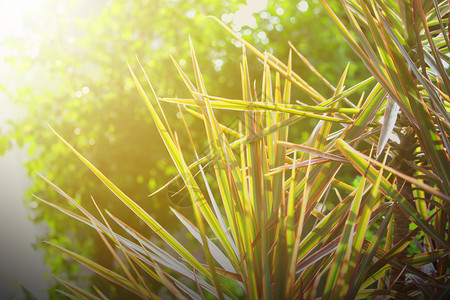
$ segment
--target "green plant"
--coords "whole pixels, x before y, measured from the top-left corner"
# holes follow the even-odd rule
[[[188,99],[159,98],[151,86],[152,97],[148,97],[134,72],[130,69],[139,92],[145,102],[179,174],[190,197],[195,218],[195,225],[173,208],[173,213],[201,245],[202,253],[193,254],[61,137],[60,138],[100,180],[175,252],[167,252],[110,213],[108,222],[99,208],[97,216],[85,209],[51,182],[45,180],[84,214],[59,209],[97,230],[122,269],[121,275],[69,250],[54,246],[106,278],[144,298],[161,297],[145,285],[149,277],[161,283],[175,298],[201,298],[210,295],[221,299],[245,296],[251,299],[290,299],[297,298],[348,299],[387,296],[402,299],[446,299],[449,295],[449,203],[450,199],[449,120],[449,97],[450,81],[445,66],[449,64],[448,19],[442,18],[450,11],[448,1],[342,1],[351,27],[347,28],[324,0],[323,6],[373,76],[349,88],[345,87],[347,67],[336,85],[332,85],[310,65],[310,69],[334,95],[328,98],[318,92],[292,70],[293,52],[305,60],[293,46],[286,65],[269,53],[262,53],[224,26],[244,46],[241,66],[242,100],[219,97],[208,94],[192,45],[191,50],[195,82],[191,81],[178,64],[174,63],[192,96]],[[209,147],[208,155],[198,157],[194,140],[190,139],[196,159],[192,164],[184,160],[185,145],[181,145],[161,106],[161,101],[180,105],[203,122]],[[253,89],[247,63],[248,49],[264,63],[261,90]],[[289,138],[289,130],[306,119],[315,120],[315,127],[306,141],[296,142]],[[236,110],[241,121],[236,129],[222,125],[216,110]],[[98,296],[61,281],[78,298],[98,299],[104,295],[96,289]],[[309,97],[294,104],[291,95],[293,89],[299,89]],[[343,181],[349,171],[362,177],[355,185]],[[413,240],[420,254],[408,256],[405,250]],[[187,137],[192,136],[187,125]]]
[[[202,16],[211,14],[223,18],[228,24],[259,49],[265,48],[281,57],[287,57],[290,47],[285,41],[289,40],[322,72],[326,72],[328,80],[335,82],[348,61],[353,61],[348,76],[350,80],[365,71],[354,54],[319,4],[310,2],[308,10],[300,12],[295,1],[285,0],[271,1],[263,11],[254,14],[257,26],[237,26],[232,17],[244,0],[179,0],[103,0],[94,2],[89,0],[48,0],[25,20],[34,39],[18,38],[8,43],[14,54],[8,60],[16,73],[17,84],[5,87],[8,97],[27,111],[23,118],[19,118],[0,134],[0,154],[9,148],[13,140],[28,150],[26,165],[32,183],[24,199],[32,211],[31,216],[36,225],[45,228],[37,239],[36,246],[45,253],[45,261],[54,274],[79,285],[88,282],[95,284],[112,298],[114,293],[106,291],[111,285],[97,276],[93,278],[81,270],[77,263],[60,255],[58,250],[44,245],[40,241],[48,240],[88,257],[108,268],[114,267],[114,260],[95,231],[86,229],[76,221],[63,214],[54,214],[54,209],[34,200],[32,193],[70,210],[69,205],[42,181],[33,170],[39,171],[89,210],[95,209],[90,199],[91,194],[98,204],[140,232],[147,227],[135,217],[131,211],[122,209],[111,197],[108,189],[98,183],[96,177],[74,157],[47,127],[48,122],[130,197],[139,202],[143,209],[150,211],[165,228],[172,232],[179,224],[169,219],[169,205],[188,206],[190,201],[182,192],[177,193],[179,180],[150,199],[145,196],[176,175],[176,171],[151,119],[141,105],[141,101],[122,57],[138,56],[158,77],[155,87],[160,95],[186,97],[190,95],[177,76],[168,53],[172,53],[183,68],[189,70],[189,33],[193,41],[206,84],[211,92],[231,98],[240,98],[239,63],[241,52],[236,46],[238,39],[227,43],[222,28]],[[330,92],[312,73],[304,73],[308,69],[300,59],[293,60],[293,69],[304,74],[304,78],[320,91]],[[202,124],[188,117],[187,122],[197,146],[202,149],[207,145],[201,134]],[[262,67],[255,57],[249,56],[250,76],[258,80]],[[166,115],[174,116],[177,110],[176,105],[163,105]],[[310,130],[300,126],[291,130],[291,136],[299,136]],[[194,155],[191,151],[185,151],[185,158],[191,162]],[[181,123],[171,122],[177,132],[184,127]],[[180,144],[188,144],[187,135],[180,135]]]

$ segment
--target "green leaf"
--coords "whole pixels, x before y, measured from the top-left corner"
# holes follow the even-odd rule
[[[424,220],[420,215],[398,191],[384,178],[381,178],[380,188],[382,192],[394,198],[398,203],[403,212],[419,227],[435,239],[443,246],[450,249],[450,246],[446,240],[435,231],[433,227]],[[350,160],[353,165],[362,175],[367,176],[368,179],[373,185],[376,181],[378,172],[361,154],[346,143],[343,140],[339,139],[336,144],[339,150]]]

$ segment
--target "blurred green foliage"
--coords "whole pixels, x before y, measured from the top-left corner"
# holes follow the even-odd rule
[[[239,69],[241,50],[238,43],[210,18],[204,16],[213,15],[219,17],[251,43],[274,54],[284,61],[289,54],[288,40],[332,83],[336,84],[348,61],[358,61],[320,6],[319,1],[271,1],[264,10],[255,13],[246,25],[240,26],[233,14],[245,5],[245,1],[187,0],[95,1],[63,1],[51,0],[29,20],[34,36],[30,39],[17,39],[9,42],[16,52],[9,60],[17,74],[23,74],[23,80],[13,87],[6,88],[9,98],[27,108],[27,116],[11,124],[12,130],[5,132],[0,140],[1,153],[14,141],[28,149],[29,158],[25,166],[34,182],[25,199],[34,206],[33,221],[47,225],[48,230],[42,238],[79,253],[109,267],[113,264],[95,230],[89,230],[69,218],[34,200],[32,193],[64,207],[65,201],[42,181],[34,171],[40,172],[91,211],[93,197],[98,204],[123,220],[135,222],[126,208],[60,143],[48,127],[48,123],[118,186],[167,228],[175,230],[168,208],[173,202],[164,191],[150,198],[146,196],[169,180],[176,172],[137,92],[127,69],[127,60],[137,70],[135,55],[141,60],[160,96],[186,96],[187,92],[180,79],[173,76],[177,73],[169,54],[173,56],[188,74],[192,73],[189,61],[189,35],[194,43],[210,94],[236,98],[241,97]],[[51,247],[44,246],[47,263],[58,276],[82,282],[91,276]],[[319,81],[298,58],[294,70],[313,85]],[[348,78],[359,80],[367,74],[360,74],[360,63],[353,63]],[[261,73],[262,64],[250,60],[254,79]],[[202,135],[189,118],[188,123],[193,126],[194,140]],[[146,232],[142,224],[129,223],[130,227]],[[297,95],[301,101],[309,102],[303,95]],[[97,278],[96,285],[106,284]],[[110,290],[111,295],[121,291]],[[301,138],[300,125],[297,134]],[[51,297],[59,297],[52,291]]]

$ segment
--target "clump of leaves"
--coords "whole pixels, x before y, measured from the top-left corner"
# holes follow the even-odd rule
[[[109,222],[100,209],[98,218],[52,184],[48,183],[82,211],[83,215],[64,210],[68,214],[96,229],[121,267],[122,274],[107,269],[66,249],[61,250],[99,274],[143,298],[160,298],[145,285],[148,277],[160,282],[176,298],[203,298],[209,295],[222,299],[235,299],[243,295],[251,299],[288,299],[299,298],[348,299],[387,296],[402,299],[447,299],[450,293],[448,276],[450,247],[449,238],[450,167],[449,150],[449,98],[450,82],[446,67],[449,63],[448,15],[450,10],[448,1],[349,1],[341,1],[352,27],[347,29],[324,0],[322,3],[353,49],[360,57],[373,76],[349,88],[345,87],[347,68],[336,85],[329,82],[293,47],[286,64],[269,53],[261,53],[227,28],[244,46],[241,66],[242,100],[219,97],[208,93],[192,46],[191,53],[194,72],[193,82],[173,60],[193,98],[158,98],[150,83],[151,97],[147,94],[130,67],[131,74],[179,173],[175,180],[182,179],[189,194],[195,218],[193,223],[173,208],[173,213],[198,242],[204,255],[194,255],[62,138],[67,145],[103,183],[171,248],[170,253],[108,212]],[[159,102],[171,102],[179,105],[203,122],[209,146],[208,154],[189,164],[183,157],[184,151]],[[319,93],[291,69],[295,53],[334,95],[328,98]],[[289,138],[289,130],[306,119],[316,119],[316,126],[305,143],[297,143]],[[264,63],[261,88],[253,88],[247,63],[247,50]],[[229,128],[218,121],[219,110],[234,110],[243,114],[238,128]],[[59,279],[72,293],[70,297],[94,299],[105,298],[99,290],[96,295]],[[355,185],[342,181],[349,169],[359,173],[362,179]],[[292,89],[299,89],[310,97],[295,103],[291,96]],[[406,249],[413,241],[420,253],[408,256]],[[207,167],[213,167],[213,179],[204,172]],[[111,220],[122,229],[120,233],[110,225]],[[197,154],[196,143],[191,140],[191,146]]]

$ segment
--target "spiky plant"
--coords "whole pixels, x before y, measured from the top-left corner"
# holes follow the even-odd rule
[[[402,299],[449,299],[449,203],[450,199],[449,118],[449,6],[448,1],[390,1],[386,0],[356,1],[342,1],[351,28],[347,28],[323,0],[323,6],[373,76],[349,88],[345,87],[347,68],[336,85],[331,84],[293,47],[286,64],[269,53],[261,53],[224,26],[244,46],[241,66],[242,100],[210,95],[205,87],[193,48],[191,52],[194,82],[175,64],[193,98],[189,99],[159,98],[150,84],[151,96],[147,95],[131,68],[131,74],[179,173],[189,194],[195,219],[192,223],[174,208],[173,213],[198,242],[204,256],[191,254],[186,248],[60,136],[62,141],[94,172],[103,183],[171,248],[169,252],[112,215],[96,217],[53,184],[48,183],[81,210],[83,215],[57,208],[97,230],[117,260],[123,274],[105,268],[66,249],[61,250],[97,273],[143,298],[162,297],[147,287],[146,279],[150,277],[161,283],[176,298],[203,298],[209,295],[222,299],[244,297],[252,299],[295,299],[299,298],[348,299],[387,296]],[[189,164],[183,157],[184,152],[160,105],[160,101],[176,103],[203,122],[209,147],[208,155],[197,155],[195,140],[192,144],[197,160]],[[292,70],[293,53],[303,60],[333,93],[332,98],[320,94]],[[264,63],[261,89],[253,91],[247,63],[246,51],[250,51]],[[312,117],[317,124],[306,142],[296,143],[289,136],[289,129]],[[238,128],[230,128],[219,122],[218,110],[236,110],[242,114]],[[71,291],[63,293],[75,299],[98,299],[106,297],[99,290],[96,295],[59,279]],[[293,89],[299,89],[308,97],[296,102],[291,95]],[[355,186],[345,181],[349,174],[361,174]],[[111,221],[123,228],[121,233],[112,230]],[[213,168],[213,176],[205,174],[205,168]]]

